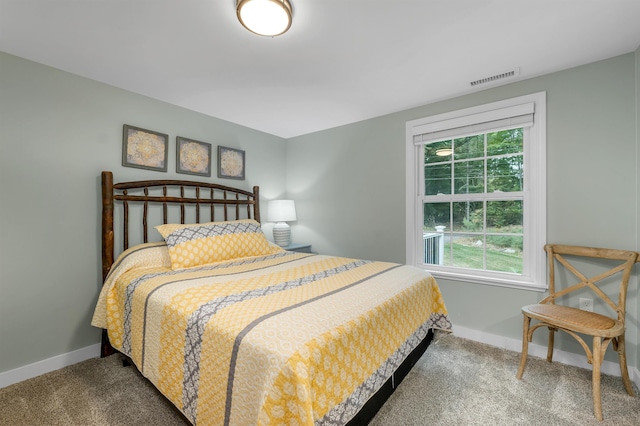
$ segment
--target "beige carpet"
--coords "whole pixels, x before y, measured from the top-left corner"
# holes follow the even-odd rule
[[[640,425],[640,397],[629,397],[624,390],[620,378],[603,376],[602,393],[605,421],[600,423],[592,417],[590,371],[530,358],[523,381],[514,379],[520,354],[447,335],[433,343],[371,423],[376,426],[399,425],[559,425]],[[117,355],[103,359],[92,359],[0,390],[0,425],[101,425],[188,425],[187,421],[132,367],[123,368]]]

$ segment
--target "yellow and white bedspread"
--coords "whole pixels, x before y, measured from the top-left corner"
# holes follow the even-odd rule
[[[200,425],[311,424],[345,424],[382,385],[431,328],[448,330],[451,326],[441,294],[433,277],[418,268],[390,263],[280,251],[270,255],[236,259],[174,272],[165,243],[151,243],[134,247],[122,254],[112,268],[98,301],[92,324],[108,330],[111,344],[132,359],[138,368],[192,423]]]

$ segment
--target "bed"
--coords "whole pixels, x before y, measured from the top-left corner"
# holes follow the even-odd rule
[[[438,285],[430,274],[413,267],[390,263],[286,251],[265,239],[260,226],[259,187],[249,191],[206,182],[167,180],[114,183],[112,172],[102,172],[102,265],[104,282],[91,324],[103,329],[102,357],[121,351],[193,425],[297,424],[338,425],[367,423],[425,351],[436,330],[450,331],[451,325]],[[116,259],[115,246],[123,247]]]

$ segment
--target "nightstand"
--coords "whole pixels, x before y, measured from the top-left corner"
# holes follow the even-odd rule
[[[311,253],[311,245],[309,244],[302,244],[292,243],[287,246],[282,247],[284,250],[297,252],[306,253]]]

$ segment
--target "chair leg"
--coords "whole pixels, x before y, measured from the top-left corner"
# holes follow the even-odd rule
[[[556,329],[549,327],[548,347],[547,356],[547,362],[552,362],[553,355],[554,341],[554,340]]]
[[[597,419],[601,421],[603,420],[600,386],[601,378],[600,370],[603,359],[602,348],[602,337],[594,337],[593,340],[592,386],[593,398],[594,414]]]
[[[522,345],[521,359],[518,371],[516,376],[519,381],[522,377],[525,369],[528,355],[528,338],[530,323],[531,319],[525,315],[524,316]]]
[[[624,334],[617,338],[617,349],[619,360],[621,375],[625,389],[630,396],[634,396],[634,392],[629,376],[627,366],[626,353],[625,342],[625,338]]]

